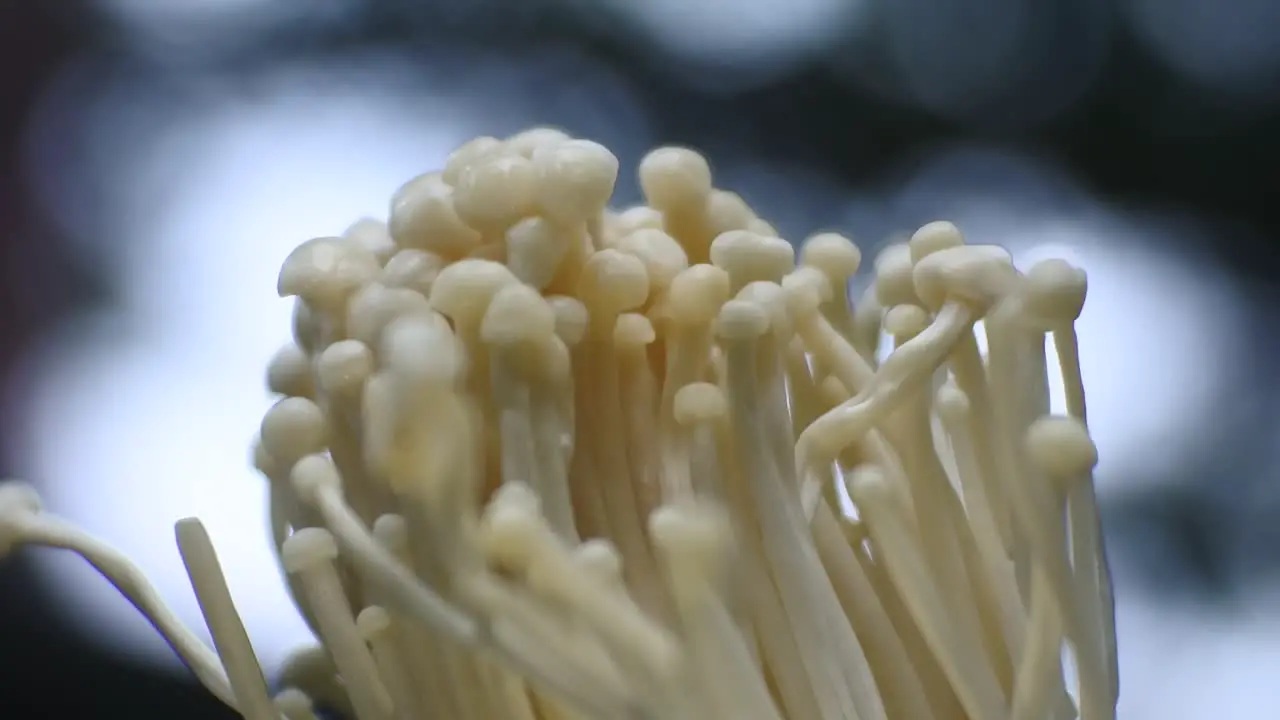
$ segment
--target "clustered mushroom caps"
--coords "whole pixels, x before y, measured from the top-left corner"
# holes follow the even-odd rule
[[[252,459],[269,483],[274,546],[296,603],[322,645],[295,654],[271,696],[199,520],[179,520],[175,534],[217,651],[184,630],[126,558],[42,510],[33,489],[16,481],[0,486],[0,555],[20,544],[53,545],[80,553],[135,602],[209,691],[250,720],[308,720],[323,705],[359,720],[733,717],[756,720],[1114,719],[1118,695],[1113,606],[1092,481],[1097,452],[1088,435],[1073,325],[1086,294],[1085,274],[1061,261],[1042,262],[1021,274],[999,247],[967,244],[953,224],[933,222],[875,257],[875,283],[853,309],[844,291],[863,260],[850,239],[824,232],[794,248],[734,194],[714,187],[709,163],[694,151],[668,146],[649,153],[638,168],[646,206],[609,210],[619,161],[601,145],[540,127],[503,140],[483,136],[456,149],[441,171],[414,178],[393,195],[388,221],[360,220],[342,235],[305,241],[284,261],[277,290],[295,300],[293,339],[268,365],[267,386],[281,397],[263,419]],[[1066,389],[1068,416],[1048,416],[1046,335],[1053,336]],[[1062,658],[1064,642],[1074,659],[1079,687],[1067,688]],[[981,319],[990,349],[982,356],[974,334]],[[893,340],[886,360],[877,362],[881,332]],[[842,510],[842,485],[856,512]]]

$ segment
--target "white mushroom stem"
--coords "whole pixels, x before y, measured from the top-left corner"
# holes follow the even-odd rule
[[[720,586],[727,579],[726,564],[731,533],[727,518],[710,509],[695,506],[669,507],[656,511],[650,519],[651,533],[658,548],[672,591],[691,676],[684,680],[699,685],[699,692],[691,694],[704,700],[696,717],[740,718],[744,720],[782,720],[766,686],[752,662],[745,641],[721,597]]]
[[[583,624],[590,626],[611,649],[621,665],[631,671],[632,681],[659,685],[674,671],[678,655],[676,642],[663,627],[646,616],[627,594],[599,585],[581,572],[571,555],[542,521],[537,511],[536,498],[528,493],[528,487],[506,485],[489,505],[484,521],[485,541],[493,550],[510,557],[517,552],[523,561],[531,589],[553,599],[576,615]]]
[[[659,429],[661,442],[663,497],[670,501],[690,497],[693,490],[688,468],[689,456],[688,438],[676,425],[674,412],[675,396],[686,385],[703,380],[706,359],[710,352],[713,340],[712,324],[716,312],[729,296],[729,277],[726,271],[710,265],[695,265],[678,274],[673,281],[665,300],[667,313],[666,374],[659,411]]]
[[[528,379],[530,375],[530,356],[554,334],[554,312],[536,291],[527,285],[513,284],[497,292],[486,313],[481,328],[481,335],[491,352],[490,379],[497,414],[501,451],[501,476],[504,482],[522,481],[537,487],[550,487],[551,479],[541,477],[533,429],[531,399]]]
[[[971,406],[966,395],[954,384],[947,382],[936,393],[935,407],[948,439],[956,464],[964,500],[964,512],[982,565],[981,574],[991,587],[999,610],[1004,637],[1015,661],[1021,652],[1026,623],[1011,564],[1003,546],[986,486],[976,460],[977,451],[972,442],[973,426]]]
[[[576,542],[581,538],[575,516],[568,468],[573,450],[573,404],[571,354],[564,342],[556,337],[548,339],[543,348],[538,377],[531,390],[531,409],[533,416],[533,431],[538,469],[536,476],[540,484],[537,489],[550,525],[567,542]]]
[[[871,366],[877,365],[881,333],[882,310],[875,292],[875,286],[871,285],[857,300],[854,312],[854,335],[849,341]]]
[[[942,661],[931,649],[922,631],[886,569],[886,559],[877,548],[873,556],[872,541],[865,521],[852,524],[846,521],[844,525],[845,533],[859,565],[868,579],[888,617],[892,628],[901,639],[904,647],[919,675],[927,700],[937,718],[963,717],[964,711],[956,693],[943,669]],[[859,472],[868,468],[865,464],[850,472]],[[845,485],[849,488],[852,477],[846,476]]]
[[[785,486],[798,487],[798,478],[795,470],[794,441],[793,428],[789,420],[789,408],[786,367],[784,353],[794,334],[788,311],[787,292],[778,284],[771,281],[755,281],[744,285],[737,298],[755,302],[765,310],[769,319],[768,331],[758,340],[757,359],[757,370],[760,382],[762,420],[766,443]],[[806,491],[816,495],[814,487]],[[806,510],[805,517],[811,517],[812,513]]]
[[[801,654],[801,659],[823,718],[856,717],[865,720],[884,717],[884,710],[860,645],[844,615],[814,547],[795,487],[784,487],[778,480],[782,476],[769,453],[759,410],[760,383],[756,369],[757,343],[769,326],[764,309],[748,301],[732,300],[723,305],[717,322],[718,334],[727,347],[728,395],[740,462],[760,521],[764,554]]]
[[[1066,622],[1066,634],[1074,646],[1080,683],[1080,706],[1081,720],[1115,720],[1115,701],[1108,672],[1106,637],[1098,611],[1097,596],[1085,597],[1081,595],[1082,590],[1095,588],[1087,583],[1066,588],[1052,587],[1058,597],[1059,606],[1078,613],[1075,627]],[[1026,449],[1031,464],[1047,477],[1050,492],[1063,500],[1074,485],[1088,481],[1088,476],[1097,462],[1097,450],[1081,422],[1071,418],[1042,417],[1032,424],[1026,434]],[[1065,509],[1060,502],[1054,513],[1059,519]],[[1065,529],[1060,519],[1056,530],[1063,533]],[[1052,585],[1054,578],[1050,574],[1049,581]]]
[[[433,633],[431,627],[412,620],[404,613],[391,609],[389,613],[398,630],[395,639],[401,653],[401,658],[410,676],[419,707],[426,713],[448,716],[457,714],[454,701],[456,693],[449,691],[452,668],[438,633]],[[387,552],[405,568],[412,566],[408,545],[408,532],[404,518],[393,514],[385,514],[374,521],[371,534]],[[376,586],[371,583],[371,596],[379,603],[383,602]]]
[[[982,566],[977,559],[976,543],[961,504],[935,450],[930,421],[931,387],[923,387],[904,400],[903,405],[888,424],[904,466],[920,544],[933,577],[943,595],[949,599],[949,622],[967,645],[985,649],[988,663],[1003,688],[1012,686],[1012,666],[999,616],[999,606]],[[927,326],[928,315],[916,306],[897,306],[886,315],[885,325],[897,343],[908,342]]]
[[[357,630],[368,645],[379,674],[391,698],[393,705],[393,717],[397,720],[416,720],[423,717],[423,711],[419,708],[418,699],[413,687],[411,672],[402,658],[394,636],[400,630],[394,627],[392,619],[385,609],[377,606],[368,606],[356,618]]]
[[[774,681],[780,703],[789,717],[818,717],[819,707],[802,661],[798,638],[791,632],[786,610],[781,600],[779,587],[772,579],[759,528],[763,527],[761,514],[775,509],[757,507],[753,498],[737,448],[725,393],[718,387],[704,382],[686,387],[680,394],[684,404],[720,405],[723,410],[712,407],[702,407],[713,424],[717,456],[722,468],[724,496],[733,522],[735,534],[742,544],[740,553],[741,585],[762,657]]]
[[[195,518],[187,518],[174,525],[177,544],[193,588],[236,699],[237,710],[248,720],[277,720],[279,714],[272,702],[261,668],[235,606],[213,546],[203,525]]]
[[[950,354],[952,348],[960,341],[990,304],[1008,290],[1015,274],[1006,252],[987,246],[963,246],[940,251],[922,259],[911,272],[915,287],[910,294],[922,296],[929,307],[938,309],[934,321],[914,338],[902,345],[877,369],[871,382],[859,390],[857,395],[819,418],[801,434],[797,441],[797,463],[833,461],[841,450],[860,438],[912,393],[932,384],[934,374]]]
[[[1012,511],[1006,487],[1014,481],[1006,476],[1012,471],[1001,459],[1000,452],[1002,445],[995,432],[995,410],[982,357],[974,333],[970,331],[962,336],[951,354],[949,366],[958,388],[969,401],[971,420],[968,425],[974,467],[977,473],[977,480],[990,507],[990,515],[1005,555],[1012,556],[1016,541],[1012,526]]]
[[[39,497],[33,488],[22,482],[0,482],[0,559],[18,546],[29,545],[66,549],[80,556],[109,582],[141,612],[207,690],[230,708],[237,709],[237,700],[218,655],[185,627],[135,565],[114,549],[55,516],[42,512]]]
[[[1053,717],[1055,694],[1061,690],[1061,664],[1062,626],[1052,589],[1044,572],[1036,571],[1033,576],[1031,594],[1030,625],[1017,671],[1010,720],[1042,720]]]
[[[387,607],[415,620],[461,646],[493,653],[534,682],[596,712],[616,707],[618,693],[586,661],[558,651],[555,646],[536,647],[529,636],[516,634],[515,628],[502,624],[481,623],[425,586],[403,565],[394,558],[369,534],[342,499],[339,479],[325,458],[313,455],[295,466],[294,483],[301,487],[300,494],[318,507],[345,552],[357,558],[373,581]],[[493,599],[491,583],[471,584],[470,589]],[[543,639],[550,642],[553,635],[544,631]]]
[[[859,346],[859,332],[854,312],[849,301],[848,292],[849,281],[860,267],[862,256],[857,246],[847,238],[835,233],[821,233],[808,238],[803,244],[800,258],[801,264],[819,269],[828,279],[831,289],[831,298],[821,306],[823,314],[837,331],[853,346]]]
[[[375,664],[354,623],[353,617],[333,562],[338,556],[337,545],[329,531],[318,528],[306,528],[296,532],[285,544],[284,557],[287,571],[300,577],[304,591],[312,607],[323,640],[348,688],[358,720],[384,720],[391,715],[392,701],[381,681]]]
[[[1030,584],[1036,571],[1045,572],[1059,604],[1065,636],[1082,659],[1080,670],[1082,688],[1087,684],[1093,693],[1105,682],[1106,668],[1102,639],[1096,635],[1087,610],[1082,608],[1069,556],[1063,507],[1054,498],[1054,491],[1046,475],[1054,471],[1036,466],[1028,455],[1023,438],[1036,418],[1043,373],[1038,380],[1030,370],[1040,363],[1033,359],[1037,354],[1043,360],[1044,336],[1026,327],[1027,315],[1016,296],[1011,298],[988,319],[988,333],[991,338],[989,376],[995,414],[994,418],[999,456],[1008,473],[1006,491],[1013,517],[1016,542],[1013,558],[1024,602],[1029,600]],[[1091,676],[1102,672],[1102,679]]]
[[[824,566],[832,579],[834,589],[864,648],[889,718],[907,717],[931,720],[936,717],[930,705],[922,682],[871,583],[842,534],[834,510],[824,502],[819,502],[812,522],[815,545]]]
[[[316,374],[320,385],[324,390],[325,414],[328,419],[328,451],[345,479],[349,505],[368,523],[380,514],[390,509],[389,491],[373,482],[364,464],[360,444],[361,439],[360,412],[364,387],[374,368],[372,354],[368,346],[358,340],[344,340],[328,345],[316,361]]]
[[[950,347],[975,319],[974,313],[962,305],[947,305],[927,329],[897,349],[879,369],[873,382],[861,393],[826,413],[803,431],[797,442],[797,463],[814,465],[832,461],[843,449],[883,420],[887,412],[897,407],[910,392],[927,388],[933,373],[946,359]]]
[[[824,416],[834,411],[841,405],[851,402],[851,394],[866,392],[875,379],[876,367],[860,355],[830,324],[818,311],[820,303],[829,291],[828,281],[817,268],[805,267],[785,277],[782,285],[786,291],[789,314],[796,330],[811,358],[815,371],[832,373],[821,380],[816,389],[821,402],[822,412],[809,420],[797,434],[794,452],[797,469],[803,468],[807,462],[809,450],[804,432]],[[860,453],[886,470],[900,476],[902,472],[896,453],[878,429],[871,428],[864,434],[848,438],[847,452],[833,451],[832,460],[838,456],[842,463],[853,462],[847,455]],[[814,456],[814,468],[826,462],[821,456]]]
[[[1007,708],[1003,691],[989,665],[981,657],[981,646],[967,641],[949,621],[950,613],[944,596],[931,576],[929,565],[917,541],[908,530],[909,524],[893,489],[882,472],[870,466],[862,466],[846,477],[851,497],[863,509],[865,522],[888,573],[969,717],[999,719],[1007,717]]]
[[[1070,484],[1067,489],[1067,514],[1074,570],[1080,587],[1080,596],[1090,624],[1102,636],[1113,703],[1119,696],[1114,597],[1091,468],[1082,480]],[[1087,409],[1078,349],[1078,339],[1074,324],[1083,311],[1087,289],[1087,280],[1084,272],[1062,261],[1050,260],[1035,264],[1028,272],[1025,304],[1040,326],[1051,332],[1062,374],[1067,413],[1087,428]]]
[[[636,501],[637,512],[643,518],[662,503],[661,470],[659,459],[658,429],[653,412],[660,402],[657,384],[648,363],[648,347],[656,340],[656,333],[651,321],[641,313],[626,313],[619,316],[614,329],[614,343],[618,356],[620,396],[628,458]]]
[[[624,572],[630,589],[645,610],[659,617],[666,615],[668,604],[645,533],[644,519],[639,513],[634,489],[641,479],[633,478],[627,460],[626,435],[619,383],[619,366],[615,335],[619,315],[642,306],[649,294],[648,274],[642,261],[631,255],[608,249],[593,254],[584,270],[579,289],[590,316],[585,344],[593,354],[582,391],[590,394],[589,414],[578,418],[590,441],[578,451],[592,453],[598,476],[589,479],[596,486],[608,524],[606,535],[615,542],[624,559]]]

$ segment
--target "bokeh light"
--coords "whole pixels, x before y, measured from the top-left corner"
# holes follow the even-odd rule
[[[1121,648],[1120,665],[1123,681],[1118,717],[1127,719],[1196,720],[1212,717],[1231,718],[1254,718],[1275,717],[1280,711],[1280,698],[1266,690],[1280,668],[1280,621],[1274,611],[1278,599],[1273,588],[1256,592],[1226,607],[1170,605],[1161,598],[1131,593],[1120,597],[1117,605],[1118,641]]]
[[[364,214],[384,214],[387,199],[402,180],[438,162],[466,135],[466,117],[452,104],[435,103],[426,88],[410,96],[386,84],[345,83],[321,68],[283,73],[269,80],[270,91],[256,98],[226,98],[206,111],[162,122],[170,132],[112,148],[115,162],[101,171],[133,189],[106,226],[106,240],[130,238],[121,280],[124,301],[118,315],[80,320],[49,341],[27,365],[33,408],[30,439],[19,448],[27,476],[39,479],[49,504],[132,556],[189,625],[203,627],[165,520],[199,514],[215,539],[247,624],[269,666],[307,636],[284,593],[267,546],[264,486],[245,463],[248,444],[268,401],[263,388],[263,365],[287,335],[289,305],[274,296],[274,277],[282,258],[302,238],[333,233]],[[111,589],[78,564],[51,563],[51,577],[75,590],[59,592],[78,622],[131,649],[165,658],[149,632]],[[146,198],[164,198],[146,208]]]
[[[653,57],[660,65],[676,70],[688,83],[709,92],[724,92],[767,81],[795,67],[798,63],[821,55],[827,48],[841,40],[847,28],[855,22],[869,0],[647,0],[643,2],[608,0],[605,7],[628,25],[629,32],[636,32],[667,57]],[[584,12],[595,10],[583,4]]]

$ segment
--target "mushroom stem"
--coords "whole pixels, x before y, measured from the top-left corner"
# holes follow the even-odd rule
[[[207,532],[202,524],[194,518],[186,518],[175,525],[177,544],[189,577],[236,699],[236,709],[248,720],[278,720],[279,713],[273,704],[260,666],[228,589],[225,577]]]

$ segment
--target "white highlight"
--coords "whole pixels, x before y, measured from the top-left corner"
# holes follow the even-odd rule
[[[114,176],[164,198],[148,214],[129,217],[112,231],[137,242],[128,258],[123,315],[69,327],[29,364],[34,401],[30,439],[14,448],[25,476],[37,480],[48,505],[131,556],[188,625],[204,627],[176,550],[170,522],[195,514],[204,520],[219,552],[233,594],[265,666],[272,668],[310,635],[290,603],[272,557],[265,517],[265,485],[248,464],[248,445],[269,402],[262,385],[265,362],[288,334],[289,304],[274,296],[275,274],[289,249],[308,237],[336,233],[361,215],[385,216],[387,199],[400,183],[425,168],[441,165],[448,150],[471,134],[464,116],[440,108],[458,107],[394,85],[395,68],[381,68],[378,81],[353,82],[326,69],[282,75],[257,99],[223,101],[213,114],[171,123],[172,136],[148,138],[142,147],[119,148]],[[46,566],[73,623],[126,651],[157,661],[170,657],[161,644],[109,585],[75,562],[56,561]]]
[[[1274,591],[1255,593],[1228,607],[1170,607],[1157,598],[1132,593],[1119,595],[1117,607],[1118,637],[1122,691],[1117,714],[1122,718],[1173,720],[1202,720],[1206,718],[1260,718],[1280,716],[1280,698],[1266,689],[1280,671],[1280,624],[1274,614],[1276,599]]]
[[[648,0],[642,2],[612,0],[609,6],[640,27],[654,41],[675,55],[724,70],[729,65],[769,70],[820,51],[839,37],[864,3],[860,0]]]
[[[1077,328],[1090,425],[1101,459],[1098,472],[1100,491],[1131,490],[1142,480],[1159,481],[1176,473],[1180,464],[1207,448],[1217,437],[1205,428],[1205,418],[1213,415],[1216,401],[1227,394],[1234,363],[1232,348],[1243,335],[1237,303],[1226,281],[1207,265],[1195,266],[1187,259],[1161,250],[1156,242],[1140,243],[1100,228],[1059,222],[1021,232],[1024,242],[1010,241],[1017,264],[1025,268],[1044,258],[1059,257],[1085,269],[1089,276],[1089,297]],[[1049,343],[1052,411],[1065,412],[1061,378],[1054,347]]]

